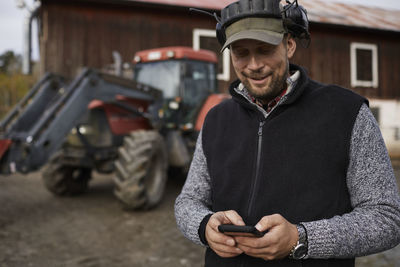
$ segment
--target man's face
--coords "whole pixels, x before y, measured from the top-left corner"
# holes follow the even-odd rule
[[[289,66],[288,59],[293,56],[296,46],[295,41],[290,37],[284,39],[280,44],[276,46],[256,40],[248,39],[241,40],[234,42],[231,46],[231,55],[233,66],[238,77],[252,96],[257,98],[265,104],[277,96],[287,86],[286,81],[288,74],[288,70]]]

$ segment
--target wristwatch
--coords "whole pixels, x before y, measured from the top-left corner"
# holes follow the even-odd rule
[[[289,255],[289,258],[297,260],[304,259],[302,258],[306,257],[308,251],[307,234],[305,227],[301,224],[297,224],[296,226],[298,231],[299,237],[299,239],[297,243],[292,249]]]

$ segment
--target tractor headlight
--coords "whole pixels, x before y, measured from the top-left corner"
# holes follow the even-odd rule
[[[169,101],[169,108],[172,110],[178,110],[179,108],[179,103],[175,101],[171,101],[170,103]]]

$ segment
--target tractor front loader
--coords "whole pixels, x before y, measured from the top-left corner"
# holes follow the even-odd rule
[[[113,172],[113,162],[117,156],[117,149],[122,143],[122,137],[117,133],[128,132],[138,129],[151,128],[150,122],[156,123],[157,115],[147,114],[149,105],[157,106],[157,100],[162,100],[162,92],[129,80],[98,72],[87,68],[68,87],[61,77],[53,74],[49,74],[39,81],[6,117],[0,124],[1,133],[0,148],[0,169],[2,174],[8,174],[16,172],[26,173],[37,170],[50,161],[43,172],[44,183],[50,191],[59,195],[71,195],[85,192],[93,168],[102,172]],[[107,119],[113,121],[108,124]]]
[[[47,189],[56,195],[76,195],[87,191],[92,172],[113,173],[116,197],[128,208],[151,208],[158,204],[162,198],[169,168],[188,169],[197,136],[207,111],[227,97],[216,93],[215,67],[216,55],[208,51],[195,51],[189,48],[179,47],[171,47],[161,49],[143,51],[136,54],[133,80],[123,78],[90,69],[86,69],[68,85],[60,75],[48,74],[42,78],[0,123],[0,174],[27,173],[42,168],[42,178]]]

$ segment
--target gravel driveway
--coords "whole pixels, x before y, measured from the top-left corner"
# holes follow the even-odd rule
[[[26,176],[19,174],[0,178],[0,267],[23,267],[30,266],[45,267],[50,266],[81,267],[114,267],[137,266],[156,267],[203,266],[204,249],[191,243],[184,238],[176,228],[173,212],[173,205],[183,183],[182,180],[170,179],[167,186],[166,195],[162,204],[156,209],[145,212],[132,212],[123,210],[112,194],[113,186],[110,176],[95,175],[88,194],[72,198],[60,198],[52,195],[43,188],[40,173],[36,172]],[[377,267],[384,266],[400,266],[400,246],[387,252],[357,259],[357,266]],[[400,180],[400,167],[395,173]]]

